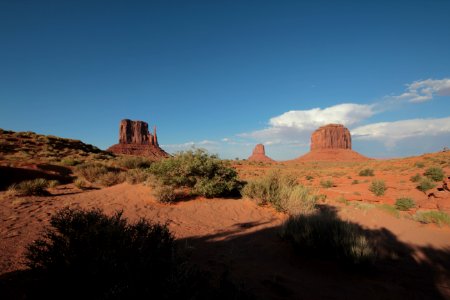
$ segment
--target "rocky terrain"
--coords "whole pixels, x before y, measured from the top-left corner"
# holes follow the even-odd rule
[[[274,160],[269,157],[265,154],[265,148],[263,144],[257,144],[254,149],[251,156],[247,159],[250,161],[271,162],[274,162]]]
[[[370,159],[352,150],[352,143],[350,131],[347,128],[340,124],[329,124],[321,127],[312,133],[311,138],[310,152],[296,159],[302,161],[362,161]]]
[[[107,150],[115,154],[120,154],[144,156],[151,159],[157,160],[169,156],[163,149],[159,147],[155,125],[152,135],[148,129],[148,123],[141,121],[133,121],[125,119],[120,122],[119,135],[119,143],[108,148]]]

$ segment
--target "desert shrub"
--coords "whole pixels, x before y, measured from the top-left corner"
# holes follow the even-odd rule
[[[129,169],[144,169],[150,167],[152,161],[144,157],[134,156],[128,156],[126,157],[122,157],[118,162],[119,166]]]
[[[359,172],[359,176],[374,176],[374,171],[373,169],[367,168],[368,169],[364,169]]]
[[[380,204],[376,205],[377,208],[385,212],[386,213],[391,215],[397,218],[401,217],[400,216],[399,211],[394,206],[384,203],[382,204]]]
[[[77,188],[82,189],[84,189],[86,187],[86,183],[83,179],[79,178],[77,178],[76,180],[75,178],[74,184]]]
[[[286,175],[282,175],[278,172],[274,171],[259,179],[248,182],[242,191],[242,194],[247,197],[257,200],[261,204],[269,203],[276,209],[290,214],[307,213],[314,211],[319,197],[316,193],[307,187],[300,185],[293,176]]]
[[[412,199],[407,197],[403,197],[396,200],[395,204],[395,208],[402,211],[406,211],[410,209],[415,207],[415,201]]]
[[[84,163],[76,167],[76,173],[83,178],[88,181],[92,183],[97,183],[104,186],[110,186],[119,183],[123,182],[125,180],[124,176],[120,174],[121,170],[113,167],[109,167],[99,163]]]
[[[440,225],[438,226],[446,225],[450,225],[450,217],[447,213],[440,211],[421,211],[416,213],[414,219],[422,223],[434,223]]]
[[[127,171],[125,175],[126,179],[127,182],[131,184],[135,184],[139,183],[146,182],[149,176],[149,172],[145,170],[139,169],[131,169]]]
[[[314,177],[310,175],[306,175],[308,176],[305,176],[306,180],[310,180],[314,179]]]
[[[416,165],[414,166],[418,168],[422,168],[426,165],[422,162],[417,162],[413,165]]]
[[[217,155],[210,155],[205,150],[197,149],[182,152],[163,160],[154,163],[150,166],[149,170],[161,184],[178,188],[189,188],[194,195],[202,195],[208,197],[212,197],[232,195],[238,195],[243,184],[238,179],[236,170],[223,161],[219,159]]]
[[[353,180],[351,184],[353,185],[358,184],[359,184],[359,180]]]
[[[433,182],[432,180],[431,180],[427,177],[420,179],[417,189],[423,192],[427,192],[425,191],[432,189],[436,186]]]
[[[49,180],[48,183],[48,187],[53,188],[61,184],[60,183],[58,180]]]
[[[80,163],[76,160],[72,158],[63,158],[61,161],[61,163],[67,166],[74,166]]]
[[[49,281],[51,288],[62,291],[71,291],[69,297],[77,298],[83,296],[92,299],[114,298],[118,299],[133,298],[140,296],[162,297],[172,288],[170,284],[176,269],[175,250],[174,239],[166,225],[154,224],[142,219],[135,223],[130,224],[122,217],[122,213],[118,212],[111,216],[107,216],[99,210],[85,210],[65,208],[51,217],[50,225],[41,238],[28,245],[26,254],[27,266]]]
[[[121,172],[111,171],[110,172],[102,174],[95,180],[95,182],[103,186],[109,187],[123,182],[126,180],[126,174]]]
[[[152,193],[158,202],[165,203],[171,203],[175,201],[179,198],[180,198],[180,194],[174,187],[162,184],[153,184],[153,188]]]
[[[444,178],[444,173],[442,169],[443,168],[435,167],[430,167],[432,168],[428,168],[424,173],[425,176],[434,181],[442,181]]]
[[[422,178],[422,176],[418,173],[416,174],[410,178],[410,181],[413,182],[419,182]]]
[[[361,229],[355,224],[345,221],[339,219],[332,213],[326,211],[310,215],[303,215],[291,216],[283,225],[281,229],[281,237],[290,241],[298,252],[326,258],[332,258],[344,261],[352,265],[358,265],[363,266],[372,263],[376,257],[376,253]]]
[[[369,187],[369,191],[370,191],[377,196],[383,196],[387,188],[384,181],[382,180],[373,180],[370,186]]]
[[[45,190],[49,187],[49,183],[46,179],[42,178],[38,178],[38,179],[23,181],[17,184],[13,184],[8,188],[8,192],[11,194],[19,196],[29,196],[33,195],[40,196],[48,194],[49,193]]]
[[[328,179],[329,180],[322,180],[320,181],[320,185],[324,188],[330,188],[334,186],[334,185],[333,181]]]

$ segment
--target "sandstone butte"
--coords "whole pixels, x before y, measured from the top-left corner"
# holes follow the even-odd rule
[[[252,155],[247,159],[250,161],[272,162],[275,162],[270,157],[266,156],[265,152],[265,148],[263,144],[257,144],[254,149]]]
[[[155,125],[152,135],[148,129],[148,123],[141,121],[134,121],[127,119],[125,119],[120,121],[119,136],[119,143],[108,148],[107,151],[117,154],[121,154],[143,156],[156,160],[170,156],[164,150],[159,147]]]
[[[350,131],[347,128],[340,124],[329,124],[321,127],[312,133],[311,140],[310,152],[296,159],[298,160],[305,161],[361,161],[368,160],[370,159],[352,150],[352,143]]]

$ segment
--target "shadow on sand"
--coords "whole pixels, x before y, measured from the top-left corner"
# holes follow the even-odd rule
[[[376,230],[360,229],[365,232],[381,256],[370,269],[356,270],[334,260],[327,260],[297,252],[290,244],[279,237],[280,226],[272,226],[272,222],[258,223],[254,221],[244,223],[237,223],[230,229],[210,235],[177,240],[179,247],[188,253],[191,261],[213,277],[229,276],[232,282],[246,293],[253,295],[257,299],[450,299],[450,249],[434,249],[430,247],[419,247],[408,245],[398,240],[389,230],[383,229]],[[3,290],[4,299],[23,298],[22,284],[30,280],[27,271],[7,273],[0,277],[0,290]],[[322,207],[318,214],[331,213],[334,218],[338,218],[336,212],[331,207]]]

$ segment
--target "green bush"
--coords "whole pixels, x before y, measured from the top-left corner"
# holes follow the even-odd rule
[[[321,179],[320,184],[323,188],[330,188],[334,186],[334,184],[332,180],[322,180]]]
[[[274,171],[259,179],[248,182],[242,191],[242,194],[247,197],[257,200],[261,204],[270,203],[276,210],[286,212],[292,215],[303,213],[309,213],[315,210],[319,196],[313,191],[307,187],[300,185],[294,177],[287,175],[281,175],[280,172]]]
[[[406,211],[410,209],[415,207],[415,201],[412,199],[407,197],[403,197],[396,200],[395,204],[395,208],[402,211]]]
[[[373,169],[367,168],[368,169],[364,169],[359,172],[359,176],[374,176],[374,171]]]
[[[180,198],[180,194],[174,187],[166,185],[160,184],[153,184],[153,188],[152,192],[158,202],[165,203],[171,203],[175,201],[179,198]]]
[[[175,246],[173,237],[166,225],[154,224],[142,219],[130,225],[122,216],[122,212],[118,212],[111,216],[107,216],[99,210],[83,210],[66,208],[56,213],[51,219],[50,226],[41,238],[28,245],[26,255],[27,265],[36,273],[42,275],[52,290],[45,293],[50,293],[56,290],[70,292],[69,298],[79,298],[102,299],[111,298],[120,299],[142,297],[153,297],[160,298],[168,293],[172,288],[171,283],[176,271]]]
[[[415,182],[419,182],[422,178],[422,176],[418,173],[416,174],[410,178],[410,181]]]
[[[421,179],[418,186],[417,187],[420,191],[425,192],[428,190],[433,189],[436,185],[427,177]]]
[[[8,188],[8,192],[14,195],[21,196],[31,196],[33,195],[38,196],[47,195],[48,193],[46,189],[49,187],[49,183],[46,179],[42,178],[38,178],[38,179],[23,181],[17,184],[13,184]]]
[[[310,215],[303,215],[291,216],[283,225],[281,231],[281,237],[291,242],[297,251],[316,256],[341,260],[350,264],[363,266],[373,263],[376,258],[376,253],[361,229],[355,224],[340,220],[334,214],[327,212],[322,212]]]
[[[140,169],[130,169],[125,173],[126,181],[131,184],[135,184],[139,183],[146,182],[149,177],[150,173],[146,170]]]
[[[424,175],[434,181],[442,181],[444,178],[444,173],[442,169],[443,168],[435,167],[430,167],[432,168],[428,168],[425,172]]]
[[[417,212],[415,216],[415,220],[424,223],[434,223],[440,225],[438,226],[446,225],[450,225],[450,216],[444,212],[438,211],[420,211],[422,212]]]
[[[238,175],[235,169],[231,167],[226,163],[218,158],[218,156],[208,154],[205,150],[197,149],[182,152],[163,160],[154,163],[150,166],[149,170],[161,184],[177,188],[190,188],[192,195],[201,195],[207,197],[230,196],[239,195],[242,184],[238,179]]]
[[[369,188],[370,191],[377,196],[383,196],[387,188],[384,181],[382,180],[373,180]]]

